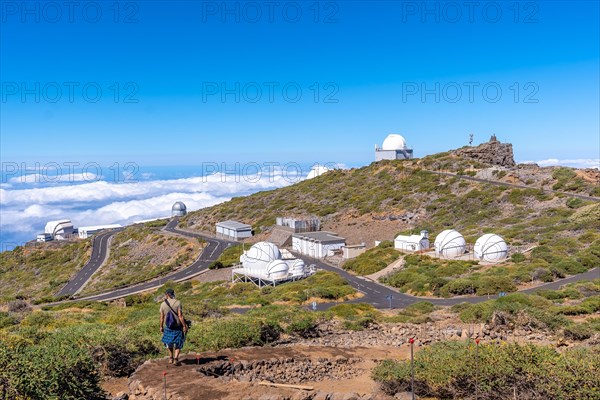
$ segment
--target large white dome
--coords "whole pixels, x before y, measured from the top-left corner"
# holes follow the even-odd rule
[[[503,238],[495,234],[485,234],[476,241],[474,248],[474,255],[480,260],[492,263],[499,262],[507,258],[508,252],[508,247]]]
[[[396,134],[391,134],[387,136],[382,145],[382,150],[404,150],[407,148],[406,141],[403,136]]]
[[[265,268],[268,263],[272,261],[281,259],[281,254],[277,246],[269,242],[258,242],[251,247],[247,252],[240,257],[240,260],[243,264],[244,268]]]
[[[464,254],[466,249],[466,242],[463,236],[458,231],[451,229],[445,230],[438,234],[435,240],[434,245],[436,254],[440,257],[447,258],[456,258]]]

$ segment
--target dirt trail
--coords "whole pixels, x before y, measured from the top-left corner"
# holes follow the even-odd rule
[[[221,379],[204,376],[197,371],[198,365],[196,354],[190,354],[183,358],[181,367],[170,366],[165,359],[148,361],[138,369],[130,379],[130,387],[132,395],[138,388],[136,399],[162,398],[163,388],[163,373],[167,371],[167,389],[170,399],[217,399],[232,400],[272,398],[301,398],[302,391],[295,389],[266,387],[254,382],[241,382],[237,380],[226,382]],[[360,395],[374,394],[376,399],[387,399],[388,397],[379,392],[377,384],[370,378],[370,371],[376,365],[376,361],[389,358],[402,359],[409,357],[409,350],[408,346],[396,347],[354,347],[350,348],[318,346],[294,346],[273,348],[265,347],[240,349],[201,353],[200,365],[218,361],[249,362],[261,360],[293,358],[297,359],[308,358],[312,360],[325,359],[332,360],[338,357],[362,359],[354,367],[364,372],[353,378],[336,380],[326,379],[315,382],[305,382],[301,385],[315,386],[313,392],[342,393],[356,393]],[[285,383],[285,375],[277,378],[278,383]],[[139,393],[147,391],[144,396]]]

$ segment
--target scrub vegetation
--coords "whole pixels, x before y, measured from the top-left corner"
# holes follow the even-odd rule
[[[129,296],[120,304],[109,304],[90,301],[75,302],[34,310],[23,300],[10,303],[8,312],[0,312],[0,396],[2,400],[25,398],[96,399],[102,395],[99,385],[100,378],[129,376],[145,359],[160,356],[158,323],[159,301],[166,288],[173,287],[183,304],[186,317],[195,322],[187,337],[185,351],[198,351],[267,344],[279,338],[283,334],[309,336],[319,323],[335,317],[334,313],[307,311],[299,306],[306,298],[307,292],[312,300],[334,301],[353,296],[356,291],[336,273],[320,272],[305,280],[276,287],[260,289],[251,284],[233,284],[225,282],[168,284],[154,293]],[[229,307],[245,306],[256,306],[243,315],[230,312]]]
[[[105,265],[94,275],[88,285],[84,288],[83,293],[88,294],[120,287],[148,280],[171,272],[191,264],[205,245],[197,240],[166,233],[155,227],[156,221],[152,221],[149,225],[128,227],[115,235],[112,239],[109,258]]]
[[[18,298],[29,299],[51,296],[60,290],[83,265],[88,262],[91,254],[91,240],[85,240],[77,242],[59,242],[35,243],[17,247],[13,250],[0,253],[0,303]]]
[[[369,275],[379,271],[385,268],[400,257],[400,252],[399,252],[393,248],[393,242],[389,241],[382,241],[379,245],[352,259],[345,262],[342,266],[345,270],[351,271],[358,275]]]
[[[397,288],[401,291],[416,295],[429,295],[445,297],[460,295],[489,295],[501,292],[513,292],[521,285],[528,283],[546,283],[571,275],[578,274],[600,265],[600,234],[590,230],[576,238],[564,238],[551,242],[549,238],[544,240],[528,254],[515,253],[507,262],[499,265],[485,267],[474,261],[454,261],[437,259],[422,255],[406,255],[403,269],[379,279],[384,283]]]
[[[417,352],[415,358],[415,393],[421,397],[433,397],[439,399],[471,398],[477,391],[479,399],[493,400],[508,399],[563,399],[568,400],[597,399],[600,385],[600,378],[597,372],[600,368],[600,347],[596,346],[588,349],[577,348],[560,352],[550,347],[527,344],[508,343],[496,344],[492,343],[476,345],[475,341],[465,342],[452,341],[436,343]],[[373,379],[381,383],[383,390],[391,395],[410,390],[411,378],[411,363],[406,361],[385,360],[375,368],[372,375]]]

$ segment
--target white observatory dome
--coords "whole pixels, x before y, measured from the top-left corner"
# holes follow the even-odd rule
[[[305,273],[306,267],[304,261],[301,259],[295,259],[288,263],[288,264],[290,268],[289,270],[290,274],[294,277],[299,277],[304,275]]]
[[[321,175],[329,171],[330,171],[330,169],[324,166],[319,165],[315,165],[308,174],[306,178],[307,179],[311,179]]]
[[[173,204],[172,209],[172,216],[184,216],[187,214],[187,210],[186,206],[183,202],[179,201]]]
[[[405,150],[407,147],[406,142],[403,136],[396,134],[391,134],[387,136],[382,145],[382,150]]]
[[[289,269],[288,265],[285,261],[281,260],[274,260],[269,263],[266,267],[266,275],[273,279],[283,279],[287,277]]]
[[[266,268],[266,265],[272,261],[281,259],[281,254],[277,246],[272,243],[266,242],[258,242],[251,247],[247,252],[240,257],[240,260],[245,268],[254,270],[255,268],[262,269]]]
[[[439,234],[437,236],[434,243],[435,251],[438,256],[444,258],[455,258],[464,254],[466,249],[466,242],[463,236],[458,231],[451,229],[443,231]]]
[[[508,247],[503,238],[495,234],[485,234],[476,241],[474,248],[474,255],[480,260],[487,262],[494,263],[499,262],[507,258],[508,252]]]

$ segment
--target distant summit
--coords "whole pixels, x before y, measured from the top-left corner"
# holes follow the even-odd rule
[[[453,153],[458,156],[464,158],[472,159],[483,163],[505,167],[513,167],[516,165],[514,158],[512,144],[508,143],[502,143],[498,141],[495,135],[492,135],[489,141],[478,146],[474,147],[465,147],[455,150]]]

